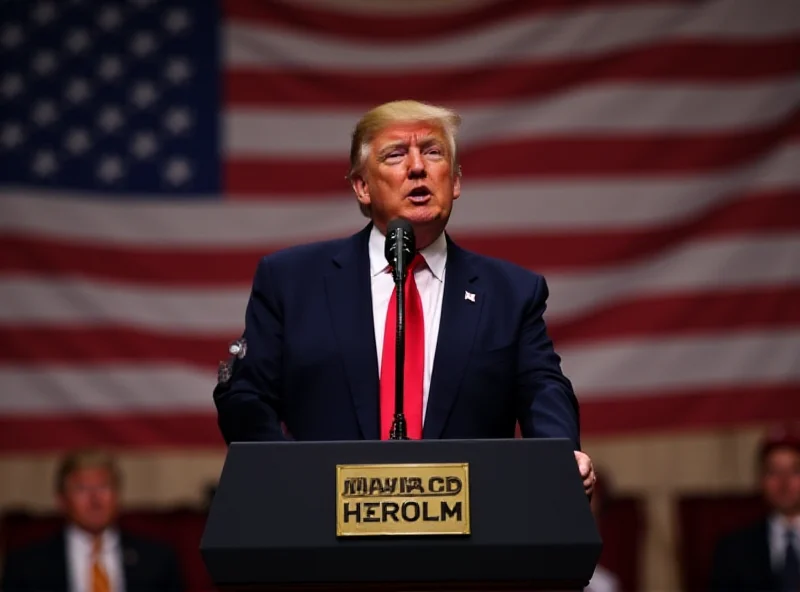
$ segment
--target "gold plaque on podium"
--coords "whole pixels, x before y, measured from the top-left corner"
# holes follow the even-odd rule
[[[436,464],[337,465],[336,500],[337,536],[422,535],[470,535],[468,463]]]

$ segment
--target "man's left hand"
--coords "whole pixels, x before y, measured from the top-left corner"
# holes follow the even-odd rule
[[[593,491],[596,477],[591,458],[586,454],[580,451],[576,451],[574,452],[586,495],[590,496]]]

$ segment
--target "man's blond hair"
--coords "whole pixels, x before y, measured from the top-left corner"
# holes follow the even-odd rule
[[[115,487],[120,487],[121,476],[115,460],[112,455],[101,450],[90,450],[88,449],[75,451],[69,454],[61,461],[56,474],[56,491],[64,494],[67,478],[76,471],[88,468],[99,468],[106,469],[111,475]]]
[[[369,155],[370,143],[379,132],[392,124],[426,122],[441,127],[445,135],[453,174],[460,174],[456,138],[461,119],[457,113],[450,109],[413,100],[399,100],[382,104],[366,112],[356,125],[352,135],[350,154],[350,168],[347,179],[352,179],[360,174]],[[370,217],[370,207],[360,204],[360,209],[365,216]]]

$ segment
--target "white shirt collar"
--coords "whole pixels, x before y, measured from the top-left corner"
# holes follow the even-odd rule
[[[441,282],[443,279],[447,256],[447,240],[443,231],[430,245],[419,251],[424,258],[427,266],[435,278]],[[388,267],[384,251],[385,245],[385,237],[375,225],[373,225],[370,233],[369,242],[369,252],[371,276],[373,277],[386,271]]]
[[[66,530],[68,539],[77,544],[90,550],[93,545],[93,535],[74,524],[69,524]],[[114,528],[107,528],[102,535],[102,547],[104,551],[114,549],[119,546],[120,538],[118,530]]]
[[[784,563],[787,540],[787,532],[791,529],[795,535],[794,545],[800,544],[800,518],[796,518],[790,521],[783,517],[777,514],[772,514],[769,518],[768,522],[769,534],[768,544],[770,552],[770,559],[773,569],[780,569]],[[796,546],[795,551],[798,552],[800,559],[800,548]]]
[[[795,532],[796,536],[800,536],[800,517],[796,517],[790,520],[778,514],[772,514],[769,521],[771,530],[774,535],[779,535],[781,539],[785,539],[787,531],[791,528]],[[796,542],[800,543],[800,539]]]

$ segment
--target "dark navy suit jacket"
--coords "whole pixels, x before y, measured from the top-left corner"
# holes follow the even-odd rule
[[[778,574],[774,573],[771,564],[769,542],[769,522],[764,519],[728,534],[718,541],[714,551],[709,588],[712,592],[760,592],[779,591],[781,588]]]
[[[45,541],[9,553],[5,560],[3,576],[0,580],[0,589],[4,592],[69,592],[69,582],[64,531]],[[170,547],[122,532],[121,537],[124,579],[126,592],[182,592],[185,588],[180,566],[177,556]]]
[[[258,264],[247,309],[244,336],[248,346],[246,356],[233,365],[233,374],[227,389],[217,389],[215,396],[220,429],[226,441],[261,441],[286,439],[281,420],[295,440],[346,440],[379,439],[379,378],[373,316],[368,248],[370,224],[364,230],[348,238],[294,247],[264,257]],[[448,248],[440,326],[423,431],[423,439],[513,438],[517,419],[524,437],[571,438],[576,449],[580,447],[578,405],[570,382],[563,374],[543,319],[548,291],[544,278],[516,265],[465,251],[447,238]]]

